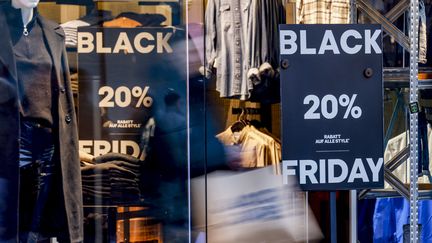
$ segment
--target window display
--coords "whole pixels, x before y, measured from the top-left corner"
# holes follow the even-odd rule
[[[380,23],[383,29],[384,97],[385,125],[388,130],[384,166],[402,181],[398,190],[410,191],[403,186],[408,183],[409,166],[403,163],[409,156],[404,91],[409,85],[409,0],[396,2],[332,0],[95,0],[0,0],[0,138],[2,165],[0,169],[0,242],[159,242],[235,242],[241,239],[277,242],[282,237],[331,242],[329,192],[299,192],[296,184],[288,188],[275,184],[282,183],[282,165],[281,106],[281,68],[295,64],[280,59],[279,24],[347,24],[356,19],[358,23]],[[402,242],[403,224],[407,224],[408,204],[401,199],[369,200],[376,197],[375,191],[359,192],[358,241],[363,242]],[[421,68],[422,97],[419,127],[419,157],[421,182],[428,182],[430,177],[429,148],[429,103],[431,49],[427,48],[430,41],[431,3],[419,0],[418,58]],[[349,202],[345,190],[337,193],[337,210],[338,242],[349,242]],[[424,201],[421,205],[422,238],[427,241],[429,207],[430,201]],[[290,223],[303,219],[305,224],[292,224],[288,231],[279,223],[267,228],[266,222],[278,222],[278,216]],[[347,46],[361,45],[361,41],[350,37],[346,38]],[[395,192],[393,183],[387,183],[385,193]],[[315,48],[314,40],[307,38],[305,46]],[[250,234],[247,224],[257,231]],[[384,221],[388,227],[379,226]]]

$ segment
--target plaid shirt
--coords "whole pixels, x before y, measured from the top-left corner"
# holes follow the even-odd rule
[[[297,15],[297,23],[302,24],[348,24],[350,21],[350,0],[296,0]]]

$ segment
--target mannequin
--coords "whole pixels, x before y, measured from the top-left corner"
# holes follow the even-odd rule
[[[27,25],[33,17],[34,15],[34,8],[36,8],[39,2],[39,0],[32,0],[34,1],[28,0],[13,0],[12,2],[12,6],[16,9],[21,9],[22,20],[24,24],[24,26],[28,26]]]
[[[47,20],[38,14],[37,7],[39,0],[13,0],[0,6],[0,15],[5,15],[13,51],[13,55],[3,58],[10,61],[11,72],[14,79],[12,83],[16,88],[19,101],[19,117],[17,122],[20,126],[18,135],[19,147],[19,237],[19,242],[50,242],[50,238],[56,237],[59,242],[83,242],[82,217],[82,197],[81,182],[78,153],[77,128],[64,43],[64,34],[61,28],[57,24]]]

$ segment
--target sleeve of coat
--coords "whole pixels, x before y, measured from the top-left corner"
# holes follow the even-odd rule
[[[72,146],[65,149],[61,149],[68,160],[64,162],[68,163],[68,169],[63,171],[63,180],[71,182],[63,186],[63,190],[68,190],[70,195],[65,200],[69,202],[65,204],[66,210],[71,214],[67,217],[71,242],[82,242],[84,234],[83,225],[83,210],[82,187],[81,174],[78,149],[79,149],[78,136],[77,119],[75,109],[73,96],[71,88],[69,67],[67,57],[66,50],[64,47],[62,54],[63,84],[64,93],[59,95],[66,95],[64,104],[63,115],[69,115],[71,119],[69,124],[62,123],[70,130],[66,135],[67,137],[65,146]]]
[[[209,0],[207,4],[205,15],[205,55],[205,75],[208,79],[212,76],[213,72],[212,72],[216,57],[217,57],[217,44],[218,46],[217,39],[217,23],[218,11],[215,0]]]

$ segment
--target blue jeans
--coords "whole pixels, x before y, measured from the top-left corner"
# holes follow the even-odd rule
[[[50,209],[45,207],[52,187],[53,176],[55,167],[53,162],[54,144],[51,129],[44,127],[37,123],[28,121],[21,121],[20,152],[20,195],[19,216],[20,242],[23,243],[49,242],[48,237],[43,235],[43,215],[45,211]]]

